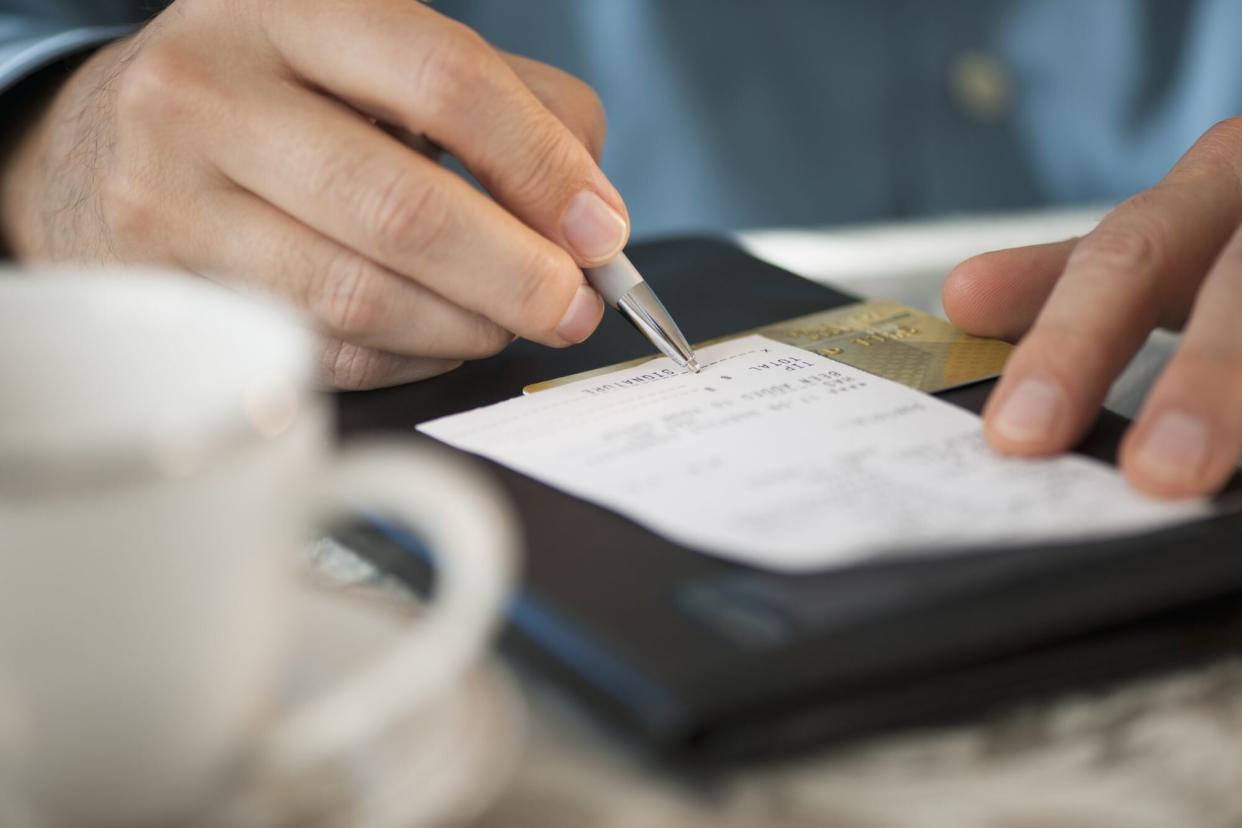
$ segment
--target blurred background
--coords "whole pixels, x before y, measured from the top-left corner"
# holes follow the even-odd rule
[[[965,0],[933,3],[910,0],[588,0],[433,0],[433,7],[466,23],[501,48],[552,64],[589,82],[603,98],[611,128],[603,166],[629,202],[636,236],[686,231],[869,222],[930,215],[1114,202],[1156,182],[1209,125],[1242,111],[1242,56],[1235,39],[1242,26],[1242,5],[1230,0]],[[167,4],[126,0],[8,0],[0,10],[0,37],[33,37],[32,20],[44,19],[46,31],[139,24]]]
[[[605,104],[611,126],[603,166],[629,203],[635,234],[863,222],[928,215],[1114,202],[1156,182],[1201,133],[1215,122],[1242,111],[1241,4],[1227,0],[964,0],[938,4],[911,0],[853,1],[649,0],[440,0],[434,6],[474,27],[499,47],[553,64],[593,84]]]

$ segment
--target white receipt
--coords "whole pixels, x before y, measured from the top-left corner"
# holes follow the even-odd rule
[[[1034,460],[999,457],[985,446],[979,417],[935,398],[812,353],[758,336],[749,336],[701,349],[702,374],[690,374],[665,358],[424,424],[419,430],[446,443],[486,457],[567,492],[613,510],[685,546],[761,568],[791,572],[818,569],[890,554],[918,555],[1149,530],[1206,514],[1206,502],[1158,502],[1135,493],[1112,467],[1076,455]]]

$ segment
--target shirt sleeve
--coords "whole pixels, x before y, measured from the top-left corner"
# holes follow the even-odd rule
[[[150,13],[151,4],[145,0],[0,0],[0,124],[10,126],[22,117],[28,102],[19,84],[60,61],[75,57],[136,30]],[[0,237],[0,261],[10,257],[4,239]],[[6,148],[11,135],[0,134],[0,156]]]
[[[77,27],[56,31],[49,31],[43,26],[17,27],[16,36],[0,41],[0,94],[8,91],[23,79],[43,68],[61,60],[128,34],[136,28],[132,23],[131,24]],[[10,26],[0,26],[0,30],[9,30]]]
[[[146,19],[163,4],[149,0],[0,0],[0,95],[8,91],[28,76],[60,60],[74,56],[134,31]]]

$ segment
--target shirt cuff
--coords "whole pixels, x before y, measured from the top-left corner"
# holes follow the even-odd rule
[[[4,93],[25,78],[57,61],[129,34],[139,28],[134,25],[112,25],[83,27],[10,41],[0,46],[0,93]]]

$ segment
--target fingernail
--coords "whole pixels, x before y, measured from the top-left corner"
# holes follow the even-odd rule
[[[1057,420],[1063,410],[1063,394],[1055,384],[1041,379],[1028,378],[1021,381],[1004,401],[992,421],[993,429],[1007,440],[1023,443],[1037,443],[1047,441],[1054,436]]]
[[[557,333],[563,339],[572,343],[578,343],[587,339],[597,326],[603,310],[602,301],[596,291],[585,284],[578,288],[576,293],[558,326]]]
[[[1178,411],[1170,411],[1161,414],[1142,441],[1137,451],[1136,462],[1143,474],[1165,483],[1180,483],[1195,482],[1208,457],[1210,432],[1206,423],[1197,417]]]
[[[566,239],[581,259],[590,262],[604,262],[619,253],[627,239],[627,223],[623,217],[592,191],[582,191],[572,199],[562,218],[561,229]]]

